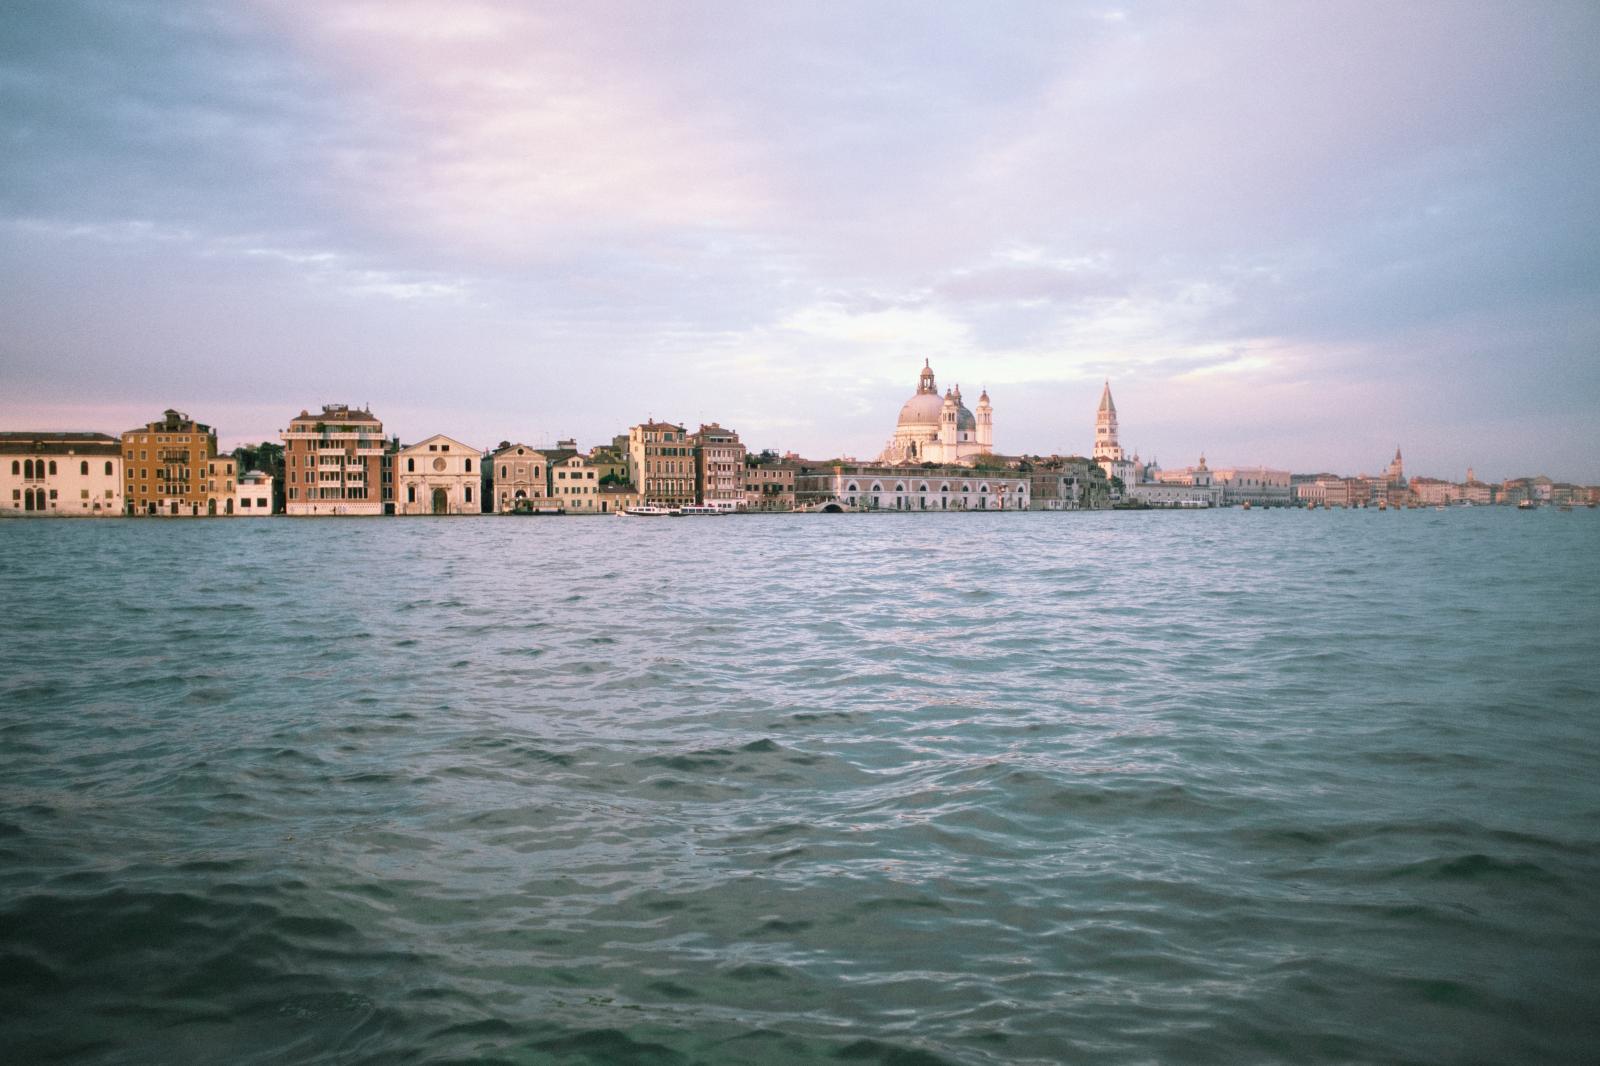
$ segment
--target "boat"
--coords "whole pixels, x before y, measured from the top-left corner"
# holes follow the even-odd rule
[[[1524,499],[1517,503],[1517,510],[1533,510],[1537,509],[1539,505],[1536,501],[1529,499]]]
[[[682,512],[677,510],[650,504],[644,504],[638,506],[619,509],[616,514],[622,517],[676,517],[681,516]]]
[[[683,505],[678,512],[683,516],[719,516],[730,513],[721,509],[707,505]]]

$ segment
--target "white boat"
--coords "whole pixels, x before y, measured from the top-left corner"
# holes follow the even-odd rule
[[[682,516],[718,516],[729,513],[721,509],[707,505],[684,505],[678,510]]]
[[[627,517],[679,517],[683,512],[651,504],[644,504],[634,507],[621,509],[616,512],[618,516]]]

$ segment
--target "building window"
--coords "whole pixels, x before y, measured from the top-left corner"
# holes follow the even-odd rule
[[[472,502],[472,489],[470,485],[464,486],[465,497],[464,495],[465,502],[470,503]]]
[[[416,503],[415,486],[407,486],[407,503]]]
[[[83,476],[87,476],[89,472],[88,468],[88,464],[86,460],[80,461],[80,474]]]
[[[49,474],[54,477],[57,473],[57,463],[53,460],[48,463]],[[52,499],[54,495],[52,492]]]
[[[110,461],[106,461],[104,465],[104,472],[106,476],[113,476],[113,463]]]
[[[465,460],[465,472],[471,472],[472,468],[472,461],[470,458]]]
[[[415,472],[415,463],[413,458],[407,458],[407,472],[411,473]]]

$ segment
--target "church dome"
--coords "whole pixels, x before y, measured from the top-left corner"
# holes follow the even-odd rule
[[[976,430],[976,422],[974,414],[963,405],[958,407],[957,420],[957,426],[958,430]]]
[[[903,405],[898,422],[898,427],[927,427],[937,430],[943,405],[943,401],[937,390],[934,374],[926,359],[925,365],[920,374],[917,392]]]
[[[935,392],[923,392],[919,391],[904,404],[899,415],[898,425],[902,427],[928,425],[936,428],[939,424],[944,400]]]

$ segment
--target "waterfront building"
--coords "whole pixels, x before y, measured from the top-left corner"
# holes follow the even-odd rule
[[[564,449],[548,454],[549,498],[568,514],[602,514],[599,488],[599,472],[590,459],[574,450]]]
[[[992,407],[986,390],[981,393],[975,413],[964,406],[959,384],[940,397],[931,365],[925,360],[916,391],[902,407],[894,434],[879,458],[880,464],[895,465],[931,463],[949,465],[970,465],[980,456],[993,453]]]
[[[270,516],[273,512],[274,478],[265,472],[253,469],[238,476],[231,513],[238,516]]]
[[[1293,499],[1289,471],[1256,466],[1237,468],[1221,468],[1214,472],[1214,483],[1221,488],[1221,504],[1230,506],[1248,503],[1257,506],[1289,506]]]
[[[475,448],[443,435],[436,435],[399,450],[395,455],[396,512],[405,515],[481,514],[481,477],[479,453]]]
[[[139,515],[196,516],[213,512],[219,494],[207,486],[215,479],[209,466],[217,457],[216,430],[175,409],[167,409],[161,419],[123,433],[120,439],[123,461],[124,506],[126,513]],[[231,484],[226,497],[232,498]]]
[[[1096,413],[1095,438],[1092,457],[1102,468],[1108,480],[1116,479],[1122,483],[1121,492],[1125,492],[1127,487],[1135,482],[1134,464],[1128,457],[1118,441],[1118,427],[1117,412],[1107,379]],[[1113,498],[1120,498],[1119,489],[1112,485]]]
[[[795,504],[798,509],[835,502],[847,509],[874,511],[952,511],[1029,510],[1031,495],[1031,477],[1010,469],[977,469],[961,466],[914,468],[884,464],[840,463],[816,467],[802,466],[795,476]]]
[[[60,516],[118,516],[124,512],[123,454],[119,439],[103,433],[81,432],[0,432],[0,514],[40,514]]]
[[[208,516],[231,515],[235,512],[237,461],[232,455],[219,455],[207,461],[205,473],[205,512]]]
[[[523,443],[505,445],[491,455],[491,465],[494,475],[495,509],[502,513],[523,509],[538,510],[556,506],[550,501],[546,457],[541,451]]]
[[[648,503],[676,507],[696,503],[696,476],[693,450],[683,426],[651,420],[629,428],[629,478]]]
[[[1466,480],[1460,487],[1460,498],[1462,502],[1477,505],[1489,505],[1495,502],[1495,487],[1476,478],[1474,468],[1469,466],[1466,473]]]
[[[1147,469],[1149,480],[1140,480],[1126,487],[1125,497],[1153,507],[1221,507],[1225,501],[1225,488],[1213,474],[1203,453],[1194,466],[1167,471],[1152,463]]]
[[[598,487],[599,509],[602,514],[614,514],[621,510],[640,506],[645,502],[642,495],[632,483],[620,481],[601,482]]]
[[[381,421],[368,410],[343,404],[328,404],[315,414],[303,409],[280,435],[284,443],[285,513],[292,516],[339,515],[380,515],[386,512],[383,485],[384,457],[388,447]]]
[[[703,425],[690,438],[695,460],[697,502],[724,511],[743,510],[745,500],[743,477],[746,449],[735,432],[713,423]]]
[[[1408,486],[1411,497],[1419,504],[1429,506],[1447,505],[1456,502],[1460,497],[1460,487],[1453,483],[1440,479],[1424,477],[1414,477],[1409,480]]]
[[[1330,482],[1340,480],[1336,474],[1324,472],[1313,474],[1292,474],[1290,480],[1292,497],[1295,503],[1312,507],[1328,507],[1327,492]]]
[[[795,478],[800,465],[796,459],[767,458],[771,453],[760,456],[747,456],[744,468],[744,509],[748,511],[778,512],[795,510]]]
[[[1078,456],[1066,457],[1052,455],[1028,460],[1029,492],[1029,509],[1051,511],[1101,509],[1109,506],[1109,484],[1101,467],[1090,459]]]

